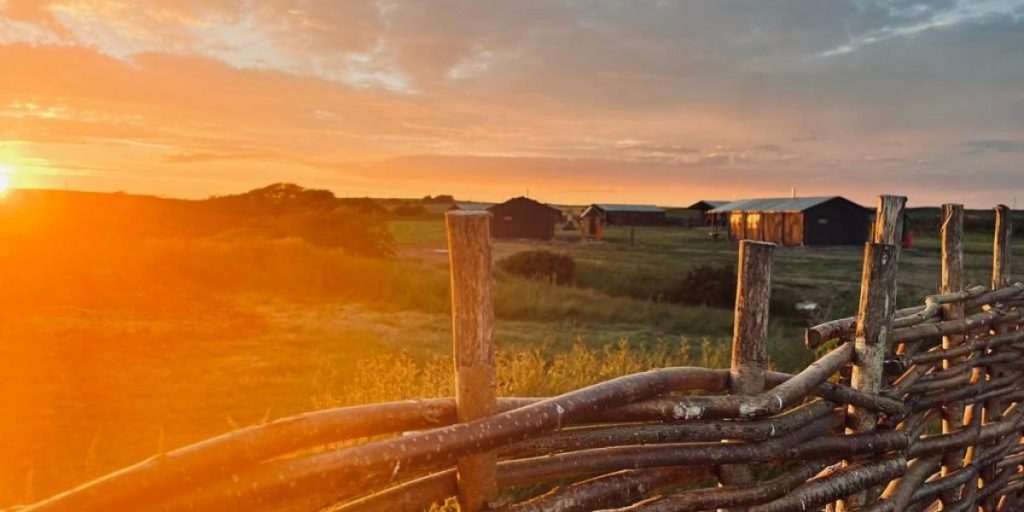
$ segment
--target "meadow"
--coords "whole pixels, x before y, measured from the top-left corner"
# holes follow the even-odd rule
[[[232,210],[203,203],[169,206],[158,200],[107,216],[61,207],[50,198],[30,208],[0,205],[0,244],[6,257],[0,278],[0,454],[0,506],[29,501],[150,456],[233,429],[316,408],[451,393],[449,298],[444,226],[437,207],[408,217],[329,208],[341,231],[324,231],[321,217],[276,205],[268,215],[249,198],[231,198]],[[563,231],[551,242],[495,241],[496,261],[523,250],[541,248],[573,256],[577,273],[571,285],[528,280],[497,272],[495,285],[500,391],[505,394],[547,395],[630,372],[667,365],[728,366],[732,318],[731,309],[677,304],[665,299],[684,274],[701,265],[735,265],[736,243],[711,239],[704,228],[610,228],[603,243],[581,243],[576,232]],[[816,320],[852,314],[856,306],[862,249],[847,248],[778,248],[775,261],[770,351],[773,366],[783,370],[799,369],[814,357],[802,345],[802,327]],[[902,252],[900,300],[911,304],[938,287],[936,233],[917,233],[915,247]],[[987,282],[990,234],[972,231],[966,248],[970,281]],[[383,232],[382,255],[344,246],[348,240]],[[794,311],[796,301],[816,301],[821,311],[808,317]],[[292,190],[302,201],[327,199]]]

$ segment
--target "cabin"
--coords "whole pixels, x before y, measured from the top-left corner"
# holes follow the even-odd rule
[[[721,207],[729,203],[731,201],[717,200],[700,200],[691,205],[687,207],[687,209],[700,211],[703,213],[705,213],[712,209]]]
[[[581,219],[593,218],[598,219],[599,224],[613,226],[653,226],[666,224],[667,218],[667,210],[651,205],[596,204],[591,204],[581,215]]]
[[[555,227],[562,219],[562,213],[560,209],[525,197],[516,197],[505,202],[486,208],[492,213],[491,232],[492,238],[549,240],[554,237]]]
[[[692,210],[699,211],[704,216],[708,226],[713,226],[716,230],[717,234],[717,227],[725,227],[728,215],[726,214],[712,214],[708,213],[710,210],[724,206],[730,202],[722,200],[700,200],[687,207],[688,210]]]
[[[839,196],[780,198],[763,198],[739,200],[708,210],[708,214],[728,216],[729,235],[736,240],[746,239],[771,242],[789,246],[861,245],[868,240],[871,210]]]

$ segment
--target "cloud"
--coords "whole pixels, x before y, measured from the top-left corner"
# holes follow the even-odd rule
[[[965,144],[969,153],[986,153],[990,152],[1001,153],[1024,153],[1024,139],[983,139],[969,141]]]
[[[639,0],[482,2],[395,0],[268,0],[261,2],[207,0],[112,2],[96,0],[7,0],[0,4],[0,68],[10,71],[0,83],[0,139],[24,141],[23,158],[60,165],[123,169],[139,187],[165,190],[164,176],[180,177],[182,194],[205,195],[202,172],[212,177],[209,186],[238,188],[284,179],[385,194],[401,180],[426,184],[463,178],[424,161],[487,163],[480,172],[515,174],[514,165],[578,171],[555,162],[600,162],[601,173],[572,175],[589,188],[658,195],[657,179],[682,187],[744,178],[752,186],[776,186],[779,176],[846,189],[843,184],[877,168],[904,177],[911,188],[920,176],[955,175],[969,166],[977,176],[1003,176],[1003,170],[1020,166],[1019,150],[1007,141],[1023,140],[1024,0],[905,0],[677,1]],[[414,155],[422,181],[379,162],[396,162]],[[619,176],[644,177],[644,187],[629,188]]]
[[[1024,10],[1024,1],[1016,0],[944,0],[929,2],[911,1],[872,0],[859,3],[865,14],[872,11],[879,12],[882,25],[866,29],[850,38],[846,43],[819,53],[818,57],[832,57],[852,53],[866,46],[885,42],[894,39],[911,38],[928,31],[949,29],[958,25],[988,20],[1009,18],[1019,22]]]

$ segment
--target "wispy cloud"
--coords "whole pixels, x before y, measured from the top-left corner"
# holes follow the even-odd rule
[[[969,141],[965,144],[969,153],[987,153],[991,152],[1000,153],[1024,153],[1024,139],[982,139]]]
[[[916,2],[906,3],[885,1],[873,1],[862,2],[862,4],[887,11],[886,24],[851,36],[848,42],[828,50],[818,53],[818,57],[830,57],[852,53],[866,46],[891,40],[912,37],[928,31],[945,29],[964,24],[986,19],[1011,19],[1017,22],[1021,17],[1024,0],[956,0],[950,5],[931,6],[926,2]]]

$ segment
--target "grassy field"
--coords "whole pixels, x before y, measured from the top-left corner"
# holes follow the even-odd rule
[[[436,216],[388,221],[397,252],[395,259],[365,257],[295,239],[262,239],[236,236],[193,239],[159,238],[130,241],[62,239],[51,244],[1,239],[6,256],[0,279],[5,286],[0,305],[0,506],[34,499],[158,453],[236,428],[324,406],[450,393],[450,330],[447,265],[443,221]],[[496,260],[526,249],[542,248],[573,255],[577,266],[575,285],[561,286],[498,274],[496,286],[496,328],[502,393],[532,395],[555,393],[620,374],[671,364],[727,365],[732,311],[665,302],[665,294],[690,270],[702,264],[735,265],[736,243],[710,239],[704,229],[636,228],[631,246],[629,229],[612,228],[602,243],[581,243],[575,232],[560,232],[555,242],[495,242]],[[814,357],[802,347],[802,327],[813,320],[793,313],[796,301],[815,301],[822,306],[821,318],[852,314],[856,307],[862,250],[857,248],[778,248],[775,259],[773,319],[770,329],[770,353],[774,367],[796,371]],[[908,304],[937,289],[939,265],[937,239],[918,232],[915,247],[902,253],[899,300]],[[985,284],[990,263],[988,234],[970,233],[967,246],[970,281]]]

